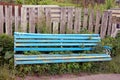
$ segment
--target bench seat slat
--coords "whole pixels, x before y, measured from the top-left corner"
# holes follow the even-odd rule
[[[21,44],[18,43],[14,45],[19,46],[95,46],[99,44],[96,43],[51,43],[53,44],[49,43],[19,43]]]
[[[50,63],[59,63],[72,62],[85,62],[98,61],[110,61],[112,59],[110,58],[100,58],[94,59],[95,58],[91,59],[74,59],[64,60],[66,59],[62,60],[63,59],[59,60],[42,60],[28,61],[15,61],[15,64],[37,64]]]
[[[98,34],[46,34],[34,33],[25,33],[21,32],[23,33],[19,32],[14,32],[14,35],[23,35],[32,36],[30,35],[34,36],[38,36],[40,35],[47,36],[51,36],[49,35],[53,36],[57,36],[55,35],[60,36],[101,36]]]
[[[73,54],[47,54],[33,55],[29,55],[19,54],[15,54],[14,57],[17,58],[24,57],[22,58],[26,57],[24,58],[29,57],[59,57],[66,56],[64,57],[69,56],[110,56],[110,55],[103,53],[98,54],[92,53],[94,54],[90,53],[92,54],[82,54],[84,53],[80,54],[81,53],[77,54],[71,53]]]
[[[28,48],[30,47],[25,48],[21,47],[14,48],[15,51],[75,51],[79,50],[77,51],[82,50],[80,51],[85,50],[92,50],[93,48],[92,47],[80,48],[76,47],[78,48],[73,47],[75,48]]]
[[[41,37],[39,36],[44,37],[57,37],[55,36],[60,37],[99,37],[99,35],[73,35],[75,34],[71,35],[65,35],[67,34],[62,35],[58,34],[54,35],[54,34],[47,35],[43,34],[35,35],[23,35],[19,34],[17,35],[13,35],[16,36],[27,36],[31,37],[29,36]]]
[[[48,60],[61,59],[80,59],[93,58],[106,58],[111,56],[107,55],[105,56],[67,56],[57,57],[59,56],[55,57],[29,57],[23,58],[25,57],[15,58],[15,60],[23,60],[21,61],[26,60]]]
[[[29,40],[26,40],[22,39],[24,40],[17,39],[14,41],[19,42],[28,42],[26,43],[35,42],[78,42],[83,43],[87,42],[88,43],[92,42],[97,43],[95,42],[100,42],[102,40],[97,39],[99,40],[31,40],[27,39]]]
[[[52,36],[53,37],[49,36],[48,37],[42,36],[15,36],[16,40],[18,38],[25,39],[29,39],[27,38],[32,39],[73,39],[71,40],[78,39],[83,39],[81,40],[86,39],[90,40],[95,39],[100,39],[100,37],[88,37],[90,36],[86,37],[65,37],[67,36],[64,37]]]

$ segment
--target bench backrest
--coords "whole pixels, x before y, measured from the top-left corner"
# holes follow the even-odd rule
[[[88,50],[92,50],[94,46],[98,45],[98,41],[99,42],[101,41],[101,37],[100,39],[99,34],[43,34],[27,33],[23,33],[15,32],[14,35],[14,51],[75,51]]]

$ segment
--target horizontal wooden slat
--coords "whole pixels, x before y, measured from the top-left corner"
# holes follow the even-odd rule
[[[18,32],[14,32],[14,35],[19,36],[20,34],[20,36],[24,35],[31,36],[94,36],[99,37],[99,34],[46,34],[34,33],[23,33],[25,32],[22,33]]]
[[[68,54],[42,54],[36,55],[32,54],[30,55],[18,54],[14,54],[14,57],[17,58],[30,58],[35,57],[33,58],[40,57],[61,57],[64,56],[62,57],[70,56],[68,57],[73,56],[111,56],[109,55],[104,53],[96,54],[98,53],[94,54],[96,53],[87,54],[81,53],[82,54],[78,53],[80,54],[76,53],[71,53],[73,54],[66,53]]]
[[[84,59],[88,58],[86,59],[91,58],[102,58],[111,57],[108,55],[102,55],[104,56],[99,55],[97,56],[64,56],[60,57],[60,56],[55,57],[57,56],[53,57],[55,56],[51,57],[46,56],[48,57],[25,57],[15,58],[15,60],[20,60],[22,61],[27,60],[25,61],[34,60],[49,60],[62,59]]]
[[[15,61],[15,64],[36,64],[49,63],[58,63],[71,62],[84,62],[97,61],[110,61],[112,59],[110,58],[96,58],[98,59],[94,58],[96,59],[70,59],[64,60],[66,59],[56,60],[43,60],[29,61]]]
[[[74,42],[80,43],[89,42],[87,43],[95,42],[93,43],[100,42],[100,40],[20,40],[18,39],[17,41],[17,38],[15,42],[28,42],[26,43],[34,42],[32,43],[37,42],[71,42],[76,43]]]
[[[61,37],[57,36],[46,36],[48,37],[42,36],[15,36],[15,38],[27,39],[28,38],[33,39],[31,38],[38,39],[43,39],[41,38],[46,39],[83,39],[81,40],[86,39],[90,39],[88,40],[95,39],[100,39],[100,37],[69,37],[65,36]]]
[[[28,48],[30,47],[22,48],[24,47],[20,47],[18,48],[14,48],[15,51],[75,51],[79,50],[77,51],[82,50],[92,50],[93,48],[92,47],[80,48],[76,47],[72,48]]]
[[[99,44],[96,43],[19,43],[15,44],[15,46],[95,46]]]

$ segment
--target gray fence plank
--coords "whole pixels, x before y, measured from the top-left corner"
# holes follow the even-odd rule
[[[68,12],[67,23],[67,29],[66,33],[73,33],[73,8],[68,8]]]
[[[58,34],[59,30],[58,32],[59,25],[59,22],[55,21],[53,21],[53,32],[54,34]]]
[[[111,35],[112,27],[112,12],[110,10],[109,15],[109,17],[108,22],[109,20],[108,24],[108,28],[107,35]]]
[[[12,10],[12,6],[9,6],[9,13],[10,11],[9,16],[9,22],[10,20],[9,27],[9,34],[12,35],[12,32],[14,28],[12,24],[13,22],[13,18],[12,13],[13,15]]]
[[[115,37],[116,35],[116,24],[114,22],[112,25],[111,36],[111,37]]]
[[[74,31],[75,33],[79,33],[81,28],[81,9],[80,8],[76,8],[75,11],[75,16],[74,27]]]
[[[51,10],[50,12],[51,8],[45,8],[46,18],[46,25],[47,33],[51,33]]]
[[[3,7],[4,6],[0,5],[0,34],[4,33],[3,28],[4,18],[3,11]]]
[[[19,31],[26,32],[27,32],[27,11],[25,7],[22,7],[21,10],[21,30]]]
[[[95,33],[98,34],[100,30],[101,29],[99,29],[101,25],[100,22],[101,18],[101,14],[100,11],[98,11],[96,12],[96,16],[95,29]]]
[[[66,27],[66,8],[61,8],[61,12],[60,23],[60,33],[65,33],[66,29],[65,31]]]
[[[83,28],[87,29],[88,23],[88,9],[86,7],[84,10],[84,17],[83,24]]]
[[[94,19],[94,12],[95,11],[91,10],[89,18],[89,23],[88,30],[89,32],[93,32]]]
[[[12,35],[12,6],[7,6],[9,7],[5,6],[5,16],[6,28],[5,27],[6,31],[6,34],[11,35]]]
[[[109,12],[105,11],[102,16],[101,31],[100,32],[101,38],[104,38],[106,34],[107,27],[108,19],[108,13]]]
[[[19,13],[18,6],[15,6],[15,31],[18,32],[19,30]]]
[[[37,20],[37,33],[41,33],[42,32],[42,28],[46,26],[45,20],[44,9],[43,7],[38,7],[38,13],[37,17],[38,15]]]
[[[31,33],[35,33],[35,8],[29,8],[29,32]]]

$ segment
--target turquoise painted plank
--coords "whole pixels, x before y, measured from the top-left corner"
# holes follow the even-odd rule
[[[43,57],[37,56],[39,57],[22,57],[16,58],[15,56],[15,60],[21,60],[22,61],[27,60],[25,61],[34,60],[54,60],[67,59],[67,60],[70,59],[90,59],[103,58],[111,58],[108,56],[59,56],[55,57],[57,56],[47,57],[45,57],[41,56]]]
[[[51,63],[60,63],[73,62],[85,62],[98,61],[110,61],[112,59],[110,58],[103,58],[99,59],[79,59],[65,60],[43,60],[29,61],[15,61],[15,63],[16,65],[21,64],[38,64]]]
[[[35,35],[33,34],[37,35],[42,34],[40,33],[31,33],[19,32],[14,32],[14,34],[29,34],[33,35],[31,34]],[[74,34],[77,35],[100,35],[98,34]],[[65,34],[52,34],[54,35],[67,35]],[[42,33],[44,35],[52,35],[50,34]],[[74,35],[72,34],[66,34],[69,35]]]
[[[99,44],[96,43],[19,43],[15,44],[15,46],[95,46]]]
[[[74,48],[76,47],[72,48],[26,48],[20,47],[18,48],[14,48],[14,51],[73,51],[86,50],[92,50],[93,48],[92,47],[82,48]]]
[[[99,54],[95,53],[97,54],[93,53],[89,54],[85,54],[81,53],[82,54],[75,53],[77,54],[73,53],[71,54],[42,54],[36,55],[32,54],[30,55],[18,54],[14,54],[15,59],[16,58],[25,57],[53,57],[57,56],[55,57],[60,56],[106,56],[110,57],[110,55],[103,53]]]
[[[15,34],[13,35],[20,36],[72,36],[79,37],[82,36],[80,37],[88,36],[95,37],[99,37],[99,34]]]
[[[112,47],[108,46],[104,46],[105,49],[109,49],[112,50]]]
[[[28,38],[33,39],[73,39],[71,40],[78,39],[83,39],[81,40],[86,39],[90,39],[88,40],[97,39],[102,39],[99,37],[65,37],[67,36],[64,37],[52,36],[53,37],[49,36],[48,37],[42,36],[15,36],[15,38],[28,39]]]
[[[66,35],[71,36],[99,36],[99,34],[46,34],[34,33],[25,33],[21,32],[23,33],[18,32],[14,32],[14,35],[59,35],[57,36],[61,35],[60,36]]]
[[[75,42],[79,43],[78,42],[82,43],[87,42],[87,43],[92,42],[96,42],[94,43],[99,42],[102,40],[97,39],[99,40],[29,40],[31,39],[26,40],[22,40],[16,39],[16,42],[72,42],[77,43]]]
[[[25,36],[32,37],[36,37],[34,38],[39,37],[37,38],[44,37],[49,37],[47,38],[55,37],[53,38],[58,37],[62,37],[60,38],[64,37],[62,38],[67,37],[65,38],[73,37],[77,37],[75,38],[79,37],[83,37],[94,38],[95,37],[101,39],[99,36],[79,36],[69,35],[71,36],[63,35],[65,36],[55,35],[56,36],[52,35],[46,35],[48,36],[42,35],[37,36],[31,35],[14,35],[15,38],[19,38],[19,36],[24,37],[24,36],[27,37]]]

